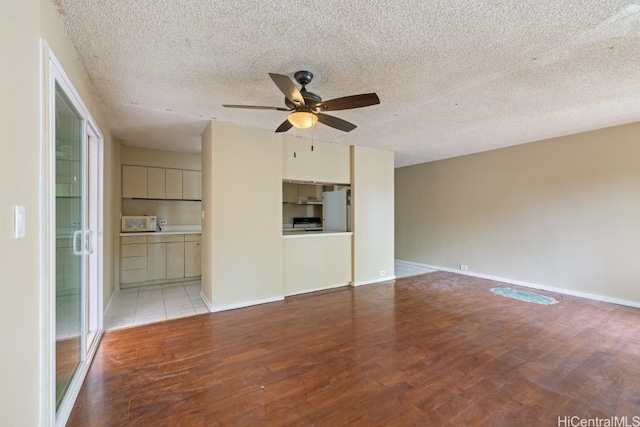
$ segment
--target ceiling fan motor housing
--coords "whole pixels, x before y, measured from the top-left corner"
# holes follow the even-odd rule
[[[321,102],[322,98],[316,94],[311,92],[306,91],[303,87],[300,92],[305,102],[305,107],[309,107]],[[285,97],[284,101],[286,106],[291,109],[296,109],[297,105]]]
[[[294,75],[295,80],[301,85],[300,92],[305,102],[306,109],[310,111],[310,107],[322,101],[321,97],[314,93],[307,91],[305,86],[311,82],[313,78],[313,74],[309,71],[297,71]],[[293,109],[300,108],[295,104],[287,98],[285,96],[285,104],[288,108]]]
[[[294,77],[298,83],[302,85],[303,87],[310,83],[311,82],[313,78],[313,74],[309,71],[299,71],[295,72]]]

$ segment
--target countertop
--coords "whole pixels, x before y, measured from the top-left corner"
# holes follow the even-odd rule
[[[283,234],[283,238],[302,238],[319,237],[334,236],[347,235],[351,235],[354,233],[350,232],[328,231],[317,231],[309,232],[301,231],[289,232],[285,231]]]
[[[153,235],[167,235],[190,234],[201,234],[201,225],[177,225],[175,226],[159,226],[160,230],[153,232],[128,232],[120,233],[120,236],[130,236]]]

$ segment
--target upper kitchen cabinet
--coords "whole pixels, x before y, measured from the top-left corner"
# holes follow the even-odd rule
[[[122,165],[122,198],[168,200],[200,200],[200,171],[194,170],[185,170],[169,168],[137,166],[138,165]]]
[[[147,198],[154,199],[164,199],[166,195],[166,176],[165,169],[161,168],[149,167],[147,170]],[[123,180],[124,183],[124,177]]]
[[[285,181],[283,184],[283,203],[296,204],[322,204],[323,184],[314,184],[290,182]]]
[[[167,190],[166,195],[166,199],[178,200],[183,199],[183,171],[176,169],[166,169]]]
[[[295,183],[287,182],[283,182],[283,203],[298,203],[299,189],[299,184]]]
[[[185,200],[201,200],[200,191],[200,177],[201,173],[198,171],[192,170],[182,170],[182,198]]]
[[[312,142],[307,139],[297,138],[287,135],[283,135],[283,179],[297,181],[314,181],[324,183],[336,183],[347,184],[351,183],[350,163],[351,163],[349,146],[318,141]]]
[[[322,202],[323,196],[323,186],[316,184],[299,184],[298,193],[299,191],[299,202],[306,203]]]
[[[123,165],[122,170],[122,198],[148,198],[147,177],[147,168],[142,166],[137,166]]]

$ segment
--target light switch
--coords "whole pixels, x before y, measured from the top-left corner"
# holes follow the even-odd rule
[[[26,229],[26,210],[25,206],[16,205],[14,208],[14,238],[21,238],[25,237]]]

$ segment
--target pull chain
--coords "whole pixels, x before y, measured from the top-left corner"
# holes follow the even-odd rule
[[[296,151],[295,147],[297,138],[296,132],[296,128],[294,126],[294,141],[293,139],[294,148],[293,157],[296,158]]]

